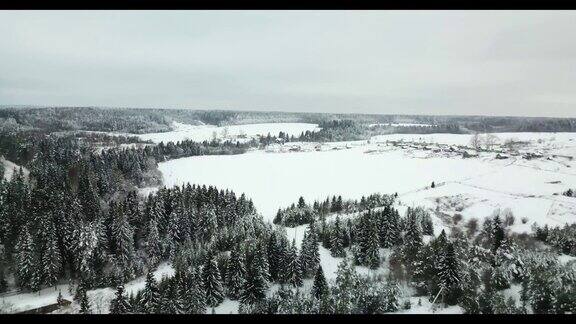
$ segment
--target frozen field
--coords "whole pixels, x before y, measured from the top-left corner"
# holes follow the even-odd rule
[[[335,150],[276,153],[256,151],[234,156],[203,156],[186,158],[160,163],[166,186],[177,185],[187,182],[211,185],[231,189],[238,193],[246,193],[266,219],[271,220],[279,209],[296,202],[300,195],[310,202],[316,199],[324,199],[329,195],[341,195],[345,198],[356,198],[376,192],[387,193],[398,192],[400,201],[404,206],[423,205],[450,215],[460,213],[465,219],[473,217],[481,219],[492,214],[494,209],[510,208],[516,217],[516,223],[512,228],[518,231],[528,231],[533,223],[558,225],[576,221],[576,200],[554,194],[576,187],[576,164],[572,161],[548,160],[544,158],[530,160],[514,157],[504,160],[495,160],[495,154],[485,153],[478,158],[445,157],[428,153],[416,154],[409,150],[398,149],[374,152],[381,147],[377,142],[402,138],[409,140],[422,138],[440,143],[465,145],[469,143],[470,135],[435,134],[430,135],[394,135],[374,137],[369,145],[364,142],[348,143],[348,150],[340,143],[328,144],[345,149]],[[576,134],[509,133],[496,135],[501,139],[513,138],[523,141],[530,141],[526,148],[537,147],[545,152],[574,153]],[[433,180],[438,186],[433,189],[428,187]],[[520,223],[523,217],[529,219],[525,224]]]
[[[282,131],[290,136],[299,136],[302,132],[319,130],[318,125],[314,124],[300,123],[269,123],[257,124],[235,125],[220,127],[212,125],[192,125],[179,123],[175,122],[173,125],[175,129],[174,131],[161,133],[153,133],[138,135],[142,140],[150,140],[156,143],[172,141],[179,141],[187,139],[198,141],[212,140],[214,136],[224,139],[240,139],[244,138],[249,139],[258,135],[266,136],[269,133],[274,136],[278,136],[278,133]]]
[[[465,216],[481,217],[490,215],[494,208],[512,208],[517,218],[526,217],[539,222],[559,223],[576,221],[575,203],[571,199],[553,194],[576,186],[576,174],[572,169],[556,165],[550,161],[541,161],[539,166],[527,167],[522,160],[496,160],[488,158],[469,159],[436,157],[426,158],[411,157],[404,151],[398,150],[374,154],[364,154],[372,145],[335,151],[286,153],[276,154],[259,151],[233,156],[205,156],[180,159],[161,163],[160,168],[167,186],[188,182],[204,184],[233,189],[237,193],[245,193],[254,200],[256,206],[266,219],[272,219],[279,208],[288,206],[302,196],[307,200],[322,199],[329,195],[339,194],[347,198],[355,198],[375,192],[391,193],[398,192],[405,203],[435,207],[435,197],[454,200],[460,197],[466,198],[468,204],[459,212]],[[433,181],[440,185],[434,189],[424,189]]]

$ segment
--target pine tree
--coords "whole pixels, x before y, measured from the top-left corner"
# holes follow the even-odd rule
[[[310,278],[308,277],[313,276],[318,266],[320,261],[317,236],[314,223],[311,223],[308,229],[305,231],[302,243],[301,254],[301,265],[304,271],[303,272],[305,278]]]
[[[36,285],[33,281],[37,267],[36,268],[35,246],[27,226],[24,226],[20,233],[16,247],[17,254],[16,259],[17,264],[16,273],[20,287],[29,288]]]
[[[91,312],[90,304],[88,299],[87,294],[85,289],[82,290],[82,295],[80,299],[80,308],[81,306],[80,313],[83,314],[90,314]]]
[[[190,274],[189,279],[189,289],[187,289],[184,295],[184,299],[185,301],[184,305],[186,313],[193,314],[204,314],[206,311],[206,298],[200,273],[199,269],[193,268]]]
[[[61,267],[62,262],[61,257],[60,250],[57,245],[57,240],[54,223],[52,221],[48,221],[45,225],[47,231],[45,239],[46,240],[41,259],[42,275],[42,280],[44,284],[48,286],[52,286],[56,284]]]
[[[162,255],[162,248],[159,235],[158,229],[157,222],[155,218],[151,218],[149,222],[147,227],[148,231],[146,238],[145,246],[147,258],[150,266],[153,267],[158,265],[161,259]]]
[[[128,301],[128,300],[124,294],[124,289],[123,285],[119,285],[117,288],[115,300],[114,298],[110,303],[110,313],[113,314],[122,314],[129,313],[130,311],[130,305]]]
[[[400,293],[398,285],[394,280],[390,279],[389,279],[386,284],[385,293],[385,301],[386,299],[385,310],[387,312],[393,312],[397,311],[400,307],[400,303],[399,299]]]
[[[343,257],[347,254],[344,249],[344,236],[343,231],[340,224],[340,220],[337,215],[336,219],[331,237],[331,241],[330,250],[332,257]]]
[[[410,207],[407,212],[406,221],[406,229],[404,235],[404,239],[403,256],[410,265],[411,262],[423,245],[422,232],[420,223],[418,220],[418,218]]]
[[[144,313],[148,314],[155,313],[159,313],[160,297],[156,281],[152,272],[148,272],[146,278],[146,284],[142,292],[142,298],[140,304],[140,310]]]
[[[2,293],[6,291],[8,287],[8,284],[5,277],[4,267],[0,265],[0,293]]]
[[[168,314],[185,314],[185,307],[183,297],[180,292],[180,289],[178,289],[178,283],[176,279],[171,281],[168,288],[170,291],[170,302],[166,310]]]
[[[302,270],[299,257],[298,257],[296,245],[295,240],[293,240],[288,256],[289,263],[288,267],[289,273],[289,283],[295,287],[298,287],[302,286],[302,277],[301,270]]]
[[[367,231],[367,235],[366,240],[367,238],[366,255],[366,264],[372,269],[376,269],[380,266],[379,247],[379,241],[378,232],[376,226],[373,222],[369,222],[368,225],[369,227]]]
[[[444,253],[441,256],[439,262],[439,275],[441,287],[446,291],[442,294],[448,297],[445,302],[451,305],[457,302],[459,297],[459,286],[460,278],[458,261],[455,254],[453,243],[447,243]]]
[[[215,307],[223,301],[224,297],[221,275],[214,256],[210,253],[209,253],[204,264],[202,271],[202,279],[206,296],[206,302],[208,306]]]
[[[495,252],[500,246],[505,237],[505,235],[503,225],[501,220],[499,214],[498,214],[494,216],[492,223],[492,236],[493,240],[492,251]]]
[[[268,241],[267,248],[267,255],[269,263],[269,270],[271,281],[277,281],[279,276],[280,267],[281,259],[281,253],[277,236],[277,232],[272,232]]]
[[[344,258],[338,266],[336,274],[336,280],[334,290],[335,309],[335,313],[340,314],[348,314],[353,311],[355,295],[355,289],[358,282],[358,277],[354,268],[353,264],[349,262],[348,258]]]
[[[227,265],[226,278],[226,284],[228,295],[230,299],[235,300],[239,298],[245,281],[246,271],[244,267],[245,261],[241,252],[238,246],[231,250],[230,259]]]
[[[110,211],[112,215],[112,234],[115,244],[115,254],[120,267],[122,268],[124,280],[131,278],[134,274],[133,270],[134,250],[134,242],[133,231],[126,216],[120,207],[115,204],[111,204]]]
[[[401,234],[399,222],[399,216],[396,210],[393,209],[388,206],[386,206],[381,214],[380,221],[380,228],[379,232],[380,242],[380,246],[384,248],[389,248],[394,246],[399,243]]]
[[[262,265],[259,261],[255,256],[249,266],[243,290],[241,295],[240,302],[247,304],[253,304],[258,302],[264,299],[267,287],[267,281],[265,277],[265,272]]]
[[[328,293],[328,285],[325,277],[323,271],[322,266],[320,265],[317,270],[314,279],[314,281],[312,289],[312,294],[316,299],[320,299],[321,298]]]

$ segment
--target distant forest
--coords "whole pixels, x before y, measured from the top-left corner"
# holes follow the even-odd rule
[[[0,108],[0,131],[29,130],[41,130],[49,132],[79,130],[120,132],[136,134],[170,131],[172,121],[193,124],[203,123],[221,126],[225,125],[278,122],[296,122],[321,124],[324,128],[331,127],[329,123],[338,122],[331,128],[356,127],[354,139],[365,138],[375,132],[382,133],[423,133],[438,132],[461,133],[490,132],[576,132],[576,118],[507,117],[469,116],[438,116],[404,115],[350,114],[281,112],[203,110],[173,109],[123,108],[67,107],[4,107]],[[419,126],[399,127],[380,125],[371,131],[367,130],[369,124],[388,124],[390,123],[406,123],[434,125],[434,127],[423,127]],[[354,125],[342,123],[350,120]],[[335,138],[341,138],[335,134]]]

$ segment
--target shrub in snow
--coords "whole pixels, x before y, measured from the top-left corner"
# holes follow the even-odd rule
[[[457,225],[463,218],[464,217],[460,214],[454,214],[452,218],[453,220],[454,225]]]

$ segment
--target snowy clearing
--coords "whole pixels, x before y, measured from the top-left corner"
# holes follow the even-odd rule
[[[20,168],[20,166],[12,162],[7,160],[2,156],[0,156],[0,163],[3,164],[4,168],[4,178],[5,180],[9,180],[12,178],[14,170],[18,171]],[[23,167],[22,168],[23,172],[26,179],[28,178],[29,170]]]
[[[265,219],[272,220],[278,209],[286,207],[302,196],[309,202],[335,194],[354,199],[376,192],[385,193],[399,192],[401,202],[409,206],[422,205],[452,214],[457,212],[463,215],[465,220],[472,217],[481,219],[489,215],[497,208],[511,208],[517,220],[512,229],[519,232],[529,231],[532,223],[558,225],[576,221],[576,200],[555,194],[576,186],[576,165],[572,159],[559,164],[556,160],[543,158],[530,160],[514,157],[504,160],[495,159],[495,153],[483,153],[477,158],[464,159],[460,156],[447,156],[426,151],[406,149],[382,149],[382,140],[416,140],[420,138],[441,143],[466,145],[472,135],[436,134],[428,135],[396,135],[380,136],[370,142],[324,143],[321,150],[313,150],[315,143],[288,143],[282,146],[301,145],[302,152],[273,154],[263,151],[255,151],[240,155],[228,156],[205,156],[184,158],[161,163],[159,167],[167,186],[178,185],[187,182],[211,185],[234,190],[237,194],[244,193],[251,198]],[[576,134],[570,133],[557,134],[510,133],[496,135],[502,138],[512,137],[531,142],[526,147],[538,146],[542,150],[548,152],[561,149],[565,152],[576,151]],[[442,202],[463,198],[469,203],[458,211],[446,209]],[[428,188],[432,181],[437,183],[436,189]],[[520,221],[524,216],[529,220],[524,224]]]
[[[72,301],[74,292],[69,292],[70,284],[60,284],[55,287],[51,287],[43,289],[37,292],[23,293],[4,297],[0,297],[0,313],[12,313],[36,308],[55,303],[60,291],[63,298]],[[102,288],[102,289],[87,290],[87,295],[91,302],[91,306],[95,314],[104,314],[109,313],[109,303],[115,297],[116,288]],[[139,290],[143,289],[145,285],[145,275],[129,282],[124,285],[126,294],[135,293]],[[159,280],[164,276],[172,276],[174,273],[172,266],[166,263],[161,263],[153,273],[156,279]],[[77,313],[79,310],[79,304],[73,303],[70,307],[66,307],[59,310],[60,313]]]
[[[314,132],[319,130],[318,125],[314,124],[300,123],[274,123],[252,124],[224,126],[220,127],[212,125],[192,125],[175,122],[173,124],[174,130],[169,132],[134,135],[144,140],[150,140],[155,143],[172,141],[174,142],[188,139],[201,142],[211,140],[215,137],[220,139],[249,140],[259,135],[267,136],[269,132],[272,136],[278,136],[279,132],[287,133],[290,136],[298,136],[303,132],[310,131]]]

